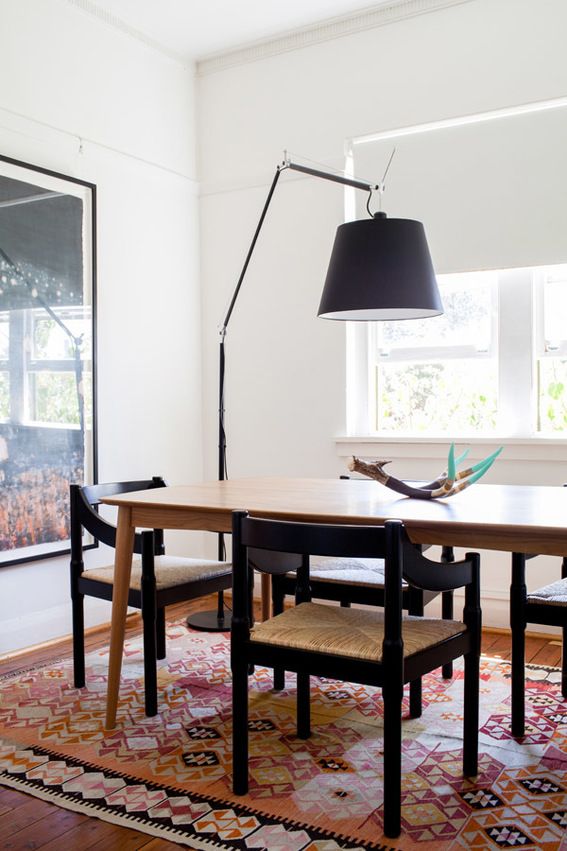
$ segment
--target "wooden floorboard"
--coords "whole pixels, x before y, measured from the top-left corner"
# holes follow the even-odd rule
[[[150,836],[132,829],[114,825],[96,818],[73,812],[9,788],[0,787],[0,849],[14,851],[40,848],[44,851],[127,851],[173,851],[187,847]],[[1,659],[0,664],[3,674],[49,662],[72,652],[71,640],[67,639]],[[526,636],[526,662],[558,667],[561,663],[561,646],[557,636],[542,637]],[[508,632],[483,630],[482,653],[490,657],[509,660],[511,655],[511,640]],[[216,608],[216,595],[188,603],[179,603],[167,608],[167,619],[172,620],[182,619],[192,612]],[[105,627],[90,630],[85,641],[87,653],[108,644],[109,629]],[[141,634],[141,619],[137,613],[127,619],[126,637],[131,638]]]

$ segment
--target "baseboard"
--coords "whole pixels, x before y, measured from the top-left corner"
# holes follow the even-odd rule
[[[61,635],[41,642],[0,653],[0,662],[14,659],[34,651],[49,648],[56,648],[69,642],[73,639],[71,634]],[[555,633],[531,630],[526,630],[525,637],[550,641],[560,644],[562,642],[555,637],[561,634],[560,628],[550,628],[555,629]],[[85,637],[93,637],[104,633],[109,635],[110,629],[110,622],[106,621],[89,627],[85,629]],[[482,630],[484,634],[500,635],[510,637],[511,632],[509,627],[486,625]],[[127,614],[127,623],[130,627],[142,619],[139,611],[133,611]],[[254,594],[254,601],[260,608],[261,602],[261,594]],[[225,595],[226,600],[232,602],[232,594],[229,590]],[[330,600],[328,604],[334,604]]]
[[[33,652],[48,648],[53,649],[72,642],[72,634],[67,634],[38,643],[10,651],[0,654],[0,663],[4,661],[12,660]],[[102,634],[110,635],[110,622],[105,622],[86,628],[84,632],[85,639]],[[139,611],[134,611],[127,614],[127,625],[130,626],[142,618]]]

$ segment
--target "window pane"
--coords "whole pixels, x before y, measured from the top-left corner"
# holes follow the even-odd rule
[[[467,433],[494,430],[496,423],[497,399],[497,369],[494,360],[487,359],[465,359],[431,363],[380,363],[377,368],[377,430],[381,432],[418,433],[444,433],[455,436]]]
[[[10,396],[9,373],[6,371],[0,371],[0,420],[8,420],[10,413]]]
[[[74,424],[79,425],[79,410],[77,386],[75,374],[71,372],[44,372],[29,373],[30,408],[32,421],[46,423]]]
[[[538,412],[539,430],[545,433],[567,431],[567,359],[546,357],[538,360]]]
[[[75,343],[72,337],[76,340],[81,349],[82,359],[90,357],[90,350],[83,350],[90,341],[90,311],[80,308],[55,311],[69,333],[66,333],[60,325],[44,311],[36,312],[33,319],[33,335],[32,356],[33,360],[61,360],[74,358]]]
[[[460,346],[466,345],[475,347],[479,351],[486,351],[490,348],[493,303],[492,294],[496,278],[493,272],[439,276],[438,283],[445,313],[441,316],[419,320],[378,323],[378,338],[379,346],[388,350],[399,348],[417,347]]]
[[[547,269],[544,281],[544,329],[545,347],[547,351],[552,351],[560,346],[563,341],[567,340],[567,330],[565,320],[567,316],[567,265]]]

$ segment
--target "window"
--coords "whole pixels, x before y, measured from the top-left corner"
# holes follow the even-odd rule
[[[91,308],[79,306],[53,309],[50,316],[44,309],[9,311],[0,314],[0,420],[29,425],[58,425],[62,427],[78,427],[80,423],[79,389],[85,404],[84,416],[88,428],[92,419],[90,378],[92,365],[89,328]],[[79,387],[86,382],[90,383],[88,387]]]
[[[350,433],[408,436],[495,437],[567,436],[567,265],[544,268],[507,270],[439,276],[438,281],[445,312],[442,316],[423,320],[376,323],[349,329],[351,376],[368,360],[368,383],[359,385],[358,395],[368,394],[366,399],[354,399],[350,393]]]
[[[538,428],[540,432],[549,434],[567,431],[567,266],[559,266],[540,271],[536,296],[536,315],[538,316],[536,342],[537,393],[538,403]]]
[[[27,318],[30,325],[28,337],[30,341],[29,350],[26,354],[26,378],[27,394],[25,410],[27,422],[66,425],[79,425],[80,418],[78,401],[79,383],[84,380],[85,372],[82,367],[85,360],[90,364],[91,352],[85,349],[85,323],[90,318],[83,307],[58,308],[51,317],[43,310],[29,311]],[[84,396],[87,403],[90,397],[89,393]]]

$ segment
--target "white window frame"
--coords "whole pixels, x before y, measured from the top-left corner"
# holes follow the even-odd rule
[[[544,339],[543,295],[544,269],[524,268],[498,271],[497,293],[498,309],[495,313],[492,343],[496,347],[498,363],[498,417],[496,430],[473,434],[453,434],[450,438],[473,443],[554,443],[567,446],[567,433],[550,435],[537,431],[538,408],[536,363],[538,358],[567,356],[567,339],[559,347],[548,351]],[[375,349],[375,323],[347,323],[347,435],[338,442],[351,443],[357,436],[365,442],[446,442],[448,435],[439,433],[401,434],[394,432],[379,432],[371,428],[376,404],[373,357]],[[485,357],[492,353],[471,352],[471,347],[447,347],[398,350],[393,361],[414,360],[418,351],[420,360],[468,356]]]
[[[34,353],[29,350],[27,341],[33,340],[35,320],[45,318],[44,310],[32,308],[18,311],[9,311],[8,316],[11,356],[9,360],[0,360],[0,371],[8,373],[10,385],[10,408],[8,418],[0,421],[27,426],[76,430],[80,428],[80,424],[64,422],[46,422],[36,419],[33,415],[33,404],[30,385],[36,375],[47,372],[75,375],[75,363],[73,357],[53,359],[34,357]],[[81,317],[89,309],[84,306],[75,307],[55,308],[57,312],[67,317],[75,315]],[[83,367],[85,371],[92,370],[92,357],[83,357]]]

